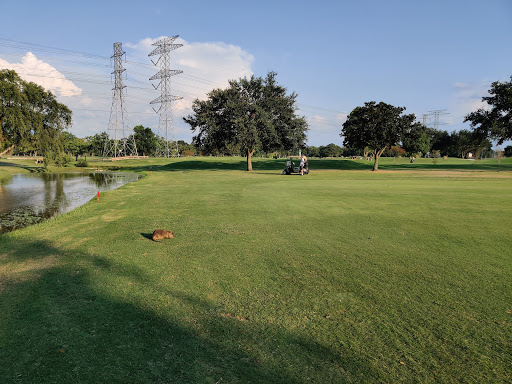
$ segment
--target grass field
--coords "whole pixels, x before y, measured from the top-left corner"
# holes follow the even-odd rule
[[[50,221],[0,236],[0,383],[415,383],[504,383],[512,381],[512,198],[512,159],[473,162],[447,159],[435,164],[427,158],[410,165],[406,159],[382,159],[379,172],[370,172],[371,163],[361,160],[310,160],[310,176],[282,176],[283,160],[255,160],[253,173],[244,172],[244,158],[154,159],[113,163],[92,163],[98,167],[118,166],[147,175],[138,181],[102,195],[100,199]],[[154,242],[148,238],[156,227],[175,231],[176,239]],[[0,175],[12,172],[9,164],[0,163]]]

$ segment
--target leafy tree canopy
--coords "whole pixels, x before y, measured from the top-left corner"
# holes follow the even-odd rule
[[[109,140],[109,136],[107,132],[101,132],[101,133],[86,137],[85,139],[87,143],[87,149],[90,153],[92,155],[100,156],[102,155],[105,144],[106,141]]]
[[[414,123],[415,118],[415,114],[403,115],[402,114],[406,107],[397,107],[381,102],[377,104],[376,101],[366,102],[364,106],[355,108],[349,115],[343,126],[340,136],[344,137],[344,145],[349,147],[358,148],[363,148],[367,146],[375,152],[375,160],[373,170],[377,172],[379,158],[387,147],[397,145]]]
[[[320,146],[319,151],[320,157],[340,157],[343,151],[341,147],[333,143],[331,143],[326,146]]]
[[[402,137],[402,147],[408,154],[412,155],[418,153],[420,153],[424,155],[430,152],[431,147],[429,131],[423,124],[416,122],[407,127]]]
[[[303,153],[308,157],[318,157],[320,156],[320,152],[319,147],[313,146],[306,146],[308,147],[304,148]]]
[[[302,148],[306,139],[307,123],[304,117],[299,117],[295,115],[297,94],[293,93],[287,95],[286,88],[277,84],[275,72],[269,72],[265,79],[258,77],[244,78],[237,81],[231,80],[227,89],[215,89],[208,94],[208,99],[204,101],[196,99],[192,107],[194,114],[183,118],[197,135],[193,139],[194,145],[207,153],[221,152],[230,148],[239,147],[247,157],[247,171],[252,170],[251,158],[255,151],[269,152],[279,149],[288,150]]]
[[[468,114],[465,118],[464,122],[469,122],[477,134],[489,137],[498,141],[498,144],[502,144],[504,141],[512,139],[512,75],[509,82],[496,82],[492,83],[491,88],[488,92],[492,96],[483,97],[482,100],[488,104],[489,109],[480,108],[475,112]]]
[[[157,138],[151,128],[145,127],[141,125],[134,126],[134,139],[137,146],[138,153],[142,154],[144,156],[151,156],[155,154],[157,147]]]
[[[431,146],[430,151],[439,151],[440,155],[445,156],[453,156],[457,154],[457,151],[454,152],[454,139],[447,131],[443,131],[432,128],[428,128],[429,137]]]
[[[484,151],[489,151],[492,147],[492,143],[486,137],[482,137],[480,133],[463,129],[456,132],[452,132],[451,136],[454,148],[457,151],[461,158],[466,158],[470,152],[476,154],[480,154]]]
[[[58,102],[53,94],[42,87],[32,82],[23,81],[13,70],[0,70],[0,141],[6,140],[17,146],[19,151],[41,151],[45,157],[51,151],[63,151],[63,142],[59,134],[71,125],[71,117],[72,113],[67,106]]]

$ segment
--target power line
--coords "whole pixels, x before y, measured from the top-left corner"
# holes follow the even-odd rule
[[[84,57],[95,58],[104,60],[108,60],[109,58],[104,56],[72,50],[70,50],[48,46],[31,43],[25,42],[21,42],[8,39],[0,38],[1,41],[8,42],[4,43],[0,42],[0,46],[4,46],[12,48],[21,49],[26,49],[25,45],[26,46],[30,46],[35,47],[40,51],[49,52],[54,52],[59,53],[59,52],[71,55],[75,55]]]

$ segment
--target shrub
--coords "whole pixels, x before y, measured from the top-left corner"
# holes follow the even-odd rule
[[[76,167],[88,167],[88,164],[86,160],[84,159],[79,159],[77,163],[76,162]]]
[[[439,159],[441,156],[440,151],[438,150],[434,150],[432,151],[433,163],[436,164],[437,164]]]
[[[61,153],[55,155],[55,159],[54,160],[55,164],[57,167],[61,167],[65,166],[71,162],[72,160],[71,156]]]
[[[184,150],[183,150],[181,155],[184,157],[187,157],[194,156],[194,152],[188,149]]]

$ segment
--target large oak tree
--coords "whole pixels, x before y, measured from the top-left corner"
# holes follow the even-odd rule
[[[405,133],[412,130],[416,119],[414,114],[402,115],[406,107],[397,107],[381,102],[377,104],[374,100],[360,107],[356,107],[348,116],[347,120],[344,124],[340,136],[344,137],[344,146],[355,148],[363,148],[367,146],[375,152],[375,160],[373,170],[378,171],[378,162],[380,157],[386,148],[399,144]]]
[[[286,88],[276,83],[276,73],[270,71],[264,79],[260,77],[242,78],[237,81],[231,80],[227,89],[215,89],[209,93],[207,100],[195,100],[192,107],[194,113],[184,118],[196,135],[193,139],[193,143],[207,152],[221,152],[234,147],[239,147],[247,157],[247,170],[252,171],[252,156],[257,149],[267,152],[279,149],[292,150],[303,147],[306,138],[307,124],[305,118],[296,115],[296,93],[287,94]]]

